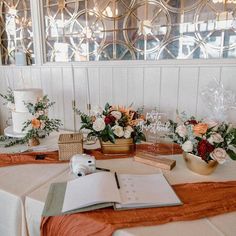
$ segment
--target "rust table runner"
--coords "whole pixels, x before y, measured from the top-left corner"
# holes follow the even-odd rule
[[[58,153],[57,151],[54,151],[50,152],[35,152],[19,153],[15,154],[1,153],[0,156],[0,167],[10,166],[13,165],[32,164],[43,164],[58,163],[62,163],[58,158]]]
[[[67,162],[68,161],[61,161],[59,160],[58,151],[55,151],[51,152],[29,152],[13,154],[4,153],[0,153],[0,167],[8,166],[12,165],[29,164],[48,164],[53,163],[51,164]],[[151,150],[159,154],[164,155],[173,154],[178,154],[182,153],[182,151],[179,146],[170,144],[158,144],[158,148],[155,148],[155,146],[148,144],[139,144],[137,149],[148,150],[146,151]],[[94,156],[98,160],[104,160],[118,158],[126,158],[131,157],[135,154],[125,155],[104,155],[99,148],[96,150],[85,150],[85,152],[89,154]]]
[[[181,206],[177,206],[157,208],[140,209],[121,211],[115,211],[110,208],[98,210],[91,212],[78,213],[69,215],[49,217],[43,217],[41,223],[41,236],[55,236],[59,235],[64,236],[110,236],[115,230],[123,228],[139,226],[150,226],[162,224],[175,221],[179,221],[194,220],[217,215],[229,212],[236,211],[236,181],[230,181],[228,182],[215,182],[195,183],[174,185],[173,188],[184,204]]]

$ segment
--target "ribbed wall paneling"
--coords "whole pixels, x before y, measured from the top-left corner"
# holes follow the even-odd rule
[[[90,105],[98,105],[102,106],[107,102],[114,104],[130,105],[132,103],[136,108],[144,105],[146,110],[157,108],[164,112],[167,112],[172,117],[176,109],[202,117],[207,115],[206,105],[203,101],[200,94],[204,87],[214,78],[220,79],[227,88],[236,91],[236,68],[234,63],[213,63],[210,60],[206,63],[175,63],[155,63],[132,63],[127,62],[111,63],[84,63],[71,65],[69,64],[46,64],[42,66],[23,67],[9,66],[0,66],[0,92],[4,93],[9,85],[12,89],[36,87],[43,88],[45,94],[48,94],[49,98],[56,103],[49,115],[62,119],[64,129],[74,130],[74,126],[79,129],[80,121],[77,115],[75,125],[74,124],[74,114],[72,106],[72,102],[75,98],[77,108],[85,112],[90,99]],[[9,115],[7,108],[3,106],[1,101],[0,106],[1,110],[0,115],[0,130],[2,131],[6,125],[6,121]],[[230,120],[236,122],[236,112],[230,112]]]

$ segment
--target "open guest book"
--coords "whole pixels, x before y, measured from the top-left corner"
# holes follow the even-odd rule
[[[180,200],[175,193],[162,174],[142,175],[120,174],[116,175],[110,172],[98,172],[93,174],[92,174],[69,181],[66,183],[55,183],[51,185],[44,208],[43,216],[57,215],[88,211],[112,206],[117,210],[131,209],[136,208],[143,208],[167,206],[180,205],[182,204]]]

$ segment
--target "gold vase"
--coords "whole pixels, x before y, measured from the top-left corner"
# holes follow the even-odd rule
[[[190,169],[192,171],[201,175],[209,175],[214,172],[218,164],[218,162],[214,160],[210,160],[207,164],[203,159],[202,161],[201,157],[195,155],[190,153],[185,153],[184,151],[183,155],[185,162],[189,170]]]
[[[29,139],[28,142],[28,146],[32,147],[35,146],[39,145],[40,143],[39,139],[34,137],[34,138]]]
[[[100,139],[101,148],[104,155],[105,154],[128,154],[134,152],[135,148],[135,145],[132,138],[127,139],[123,138],[125,139],[117,139],[116,138],[115,143],[109,142],[111,141],[105,142]]]

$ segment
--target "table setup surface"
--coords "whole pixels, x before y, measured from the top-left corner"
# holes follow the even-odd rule
[[[18,236],[40,236],[40,228],[41,216],[49,188],[51,183],[60,182],[64,182],[75,178],[71,171],[67,162],[62,164],[31,164],[3,167],[0,168],[0,199],[1,203],[0,208],[0,235]],[[117,158],[106,160],[96,160],[97,167],[106,168],[118,173],[141,174],[148,174],[163,173],[171,185],[185,183],[208,182],[215,181],[219,182],[235,180],[236,162],[229,160],[223,165],[219,165],[215,172],[208,176],[199,175],[192,172],[186,168],[182,155],[170,155],[167,157],[176,161],[176,166],[171,171],[161,169],[134,161],[134,158]],[[135,235],[139,236],[164,235],[208,235],[236,235],[236,227],[235,223],[236,217],[236,212],[190,221],[184,221],[174,222],[156,226],[144,226],[115,230],[114,236],[128,236]],[[56,148],[55,142],[58,138],[58,134],[48,139],[44,140],[38,150],[42,150],[49,147]],[[1,153],[5,151],[16,152],[26,147],[19,146],[12,148],[0,148]],[[98,148],[97,143],[95,146],[91,145],[86,147],[88,149]]]
[[[168,157],[177,161],[176,167],[170,171],[164,170],[136,162],[131,158],[107,160],[97,160],[97,166],[109,169],[118,173],[141,174],[146,174],[163,173],[169,182],[170,184],[191,183],[197,182],[226,181],[235,180],[236,163],[232,161],[228,161],[225,165],[219,166],[215,173],[209,176],[202,176],[189,171],[186,167],[181,155],[173,155]],[[115,236],[128,236],[135,235],[139,236],[166,235],[210,235],[235,235],[236,231],[236,227],[235,223],[236,217],[236,212],[205,218],[199,220],[174,222],[156,226],[126,228],[117,230],[112,234]],[[27,224],[29,230],[29,234],[35,236],[40,235],[40,226],[41,216],[49,188],[51,183],[67,181],[75,177],[70,173],[68,167],[68,170],[52,179],[39,188],[27,195],[25,203]]]

